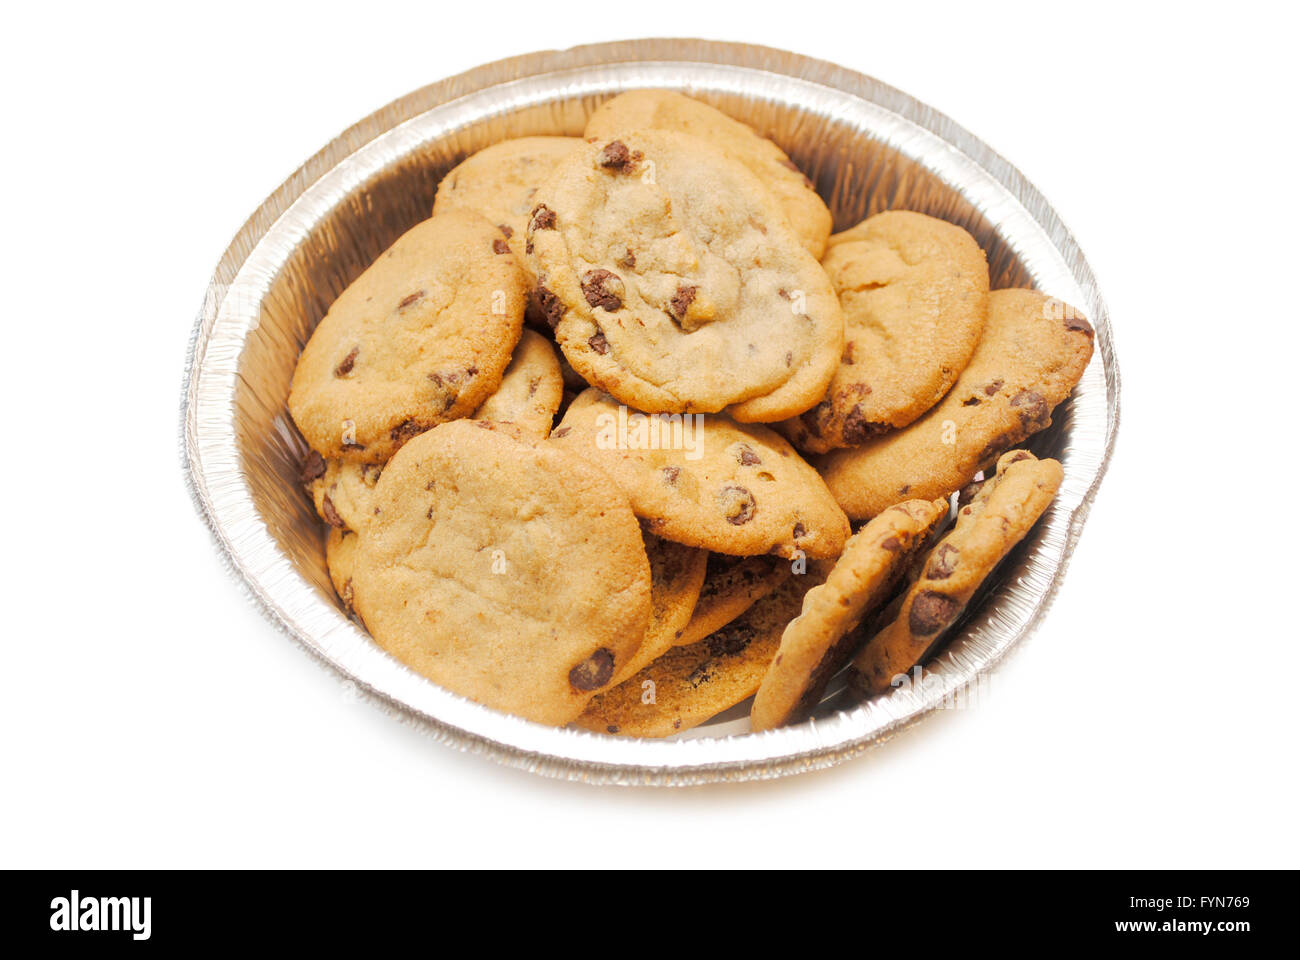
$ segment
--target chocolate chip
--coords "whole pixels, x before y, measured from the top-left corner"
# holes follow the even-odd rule
[[[753,496],[747,488],[737,485],[726,485],[719,490],[718,499],[723,512],[728,522],[734,525],[742,525],[748,522],[753,518],[756,508],[756,504]]]
[[[898,552],[902,547],[902,543],[897,536],[891,536],[881,542],[881,547],[886,550],[892,552]]]
[[[681,468],[676,466],[667,466],[662,468],[662,474],[663,482],[671,486],[675,486],[679,478],[681,472]]]
[[[1090,339],[1094,337],[1094,330],[1088,321],[1080,315],[1073,315],[1065,317],[1064,324],[1067,331],[1076,332],[1081,332],[1087,335]]]
[[[855,404],[844,420],[842,431],[845,442],[854,446],[861,445],[871,438],[879,435],[889,430],[889,424],[869,421],[862,412],[860,406]]]
[[[678,286],[670,304],[673,315],[679,320],[684,318],[697,293],[697,287],[693,285],[683,285]]]
[[[365,449],[365,445],[361,443],[353,441],[344,441],[341,445],[342,450],[353,450],[360,451]]]
[[[960,555],[959,549],[950,543],[943,543],[936,550],[930,560],[926,574],[926,579],[932,580],[949,578],[954,571]]]
[[[607,732],[611,734],[616,734],[619,732],[620,728],[617,724],[611,724],[607,726]]]
[[[531,255],[534,251],[534,245],[532,239],[527,239],[525,245],[525,253]]]
[[[413,419],[407,419],[399,424],[390,431],[390,440],[395,443],[400,444],[425,431],[427,428]]]
[[[551,328],[555,329],[566,312],[566,308],[556,295],[543,285],[539,284],[536,289],[537,300],[543,314]]]
[[[628,247],[624,256],[617,261],[618,265],[628,270],[635,268],[636,262],[636,256],[632,249]]]
[[[957,600],[944,594],[931,591],[926,591],[919,594],[913,599],[909,617],[909,627],[913,633],[923,636],[933,634],[951,623],[961,607]]]
[[[749,445],[741,443],[739,446],[736,457],[740,465],[747,466],[761,464],[761,460],[754,450]]]
[[[606,338],[603,332],[598,332],[588,339],[588,345],[592,350],[601,355],[607,355],[609,351],[609,346]]]
[[[323,496],[322,505],[322,512],[326,521],[333,527],[342,529],[347,525],[338,513],[328,493]]]
[[[611,312],[621,310],[622,304],[623,283],[619,276],[608,270],[597,268],[586,272],[581,279],[581,288],[588,305],[594,308],[599,307]]]
[[[823,400],[814,407],[800,415],[800,419],[809,432],[819,436],[833,412],[833,406],[829,400]]]
[[[425,294],[425,290],[420,290],[405,297],[398,305],[398,309],[402,309],[414,303],[423,297]]]
[[[1029,459],[1033,459],[1032,455],[1026,451],[1020,450],[1011,455],[1007,461],[1006,460],[1007,465]]]
[[[787,368],[792,365],[793,356],[791,351],[787,351],[784,358],[784,363]]]
[[[359,353],[359,347],[354,347],[347,355],[336,367],[334,373],[335,377],[342,377],[347,375],[352,371],[356,359]]]
[[[495,254],[501,255],[509,252],[509,245],[503,240],[498,238],[493,240],[492,248]]]
[[[302,464],[300,478],[303,485],[307,485],[325,474],[326,470],[326,464],[324,458],[314,450],[309,450]]]
[[[802,522],[796,522],[792,531],[792,538],[796,541],[803,538],[807,533],[806,528]]]
[[[1004,380],[998,379],[990,383],[983,388],[983,392],[988,396],[993,396],[1001,389],[1004,384]]]
[[[961,402],[963,406],[972,406],[977,405],[982,401],[978,396],[973,396]]]
[[[531,212],[530,230],[551,230],[556,229],[556,214],[544,204],[538,204]]]
[[[569,673],[570,684],[576,689],[582,691],[593,691],[607,684],[614,673],[614,654],[604,647],[598,649],[588,658],[571,669]]]
[[[724,626],[707,637],[704,641],[711,657],[716,658],[736,655],[744,651],[752,642],[754,638],[754,632],[746,623]]]
[[[622,173],[629,173],[643,156],[640,152],[632,152],[623,142],[617,140],[609,142],[603,149],[598,160],[600,167]]]
[[[508,239],[512,238],[514,233],[513,228],[506,224],[499,224],[498,227],[499,231]]]
[[[1010,404],[1013,408],[1022,408],[1018,414],[1022,425],[1028,428],[1036,425],[1043,424],[1049,419],[1050,409],[1045,398],[1034,390],[1022,390],[1011,399]]]

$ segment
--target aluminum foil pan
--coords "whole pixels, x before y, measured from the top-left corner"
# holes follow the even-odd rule
[[[194,499],[226,561],[270,620],[371,698],[445,742],[547,776],[624,784],[679,784],[769,778],[828,766],[854,756],[967,691],[1042,622],[1110,457],[1118,421],[1119,381],[1108,314],[1087,261],[1056,213],[1013,166],[952,120],[877,80],[824,62],[769,48],[703,41],[653,39],[594,45],[503,60],[436,83],[403,97],[351,127],[308,161],[251,215],[217,266],[194,331],[183,399],[183,458]],[[379,650],[340,610],[324,566],[321,528],[295,478],[305,447],[286,411],[286,396],[296,357],[314,326],[339,292],[404,231],[428,215],[439,178],[466,155],[503,138],[539,134],[578,135],[593,107],[618,91],[667,86],[704,99],[776,140],[813,179],[843,229],[880,210],[898,208],[924,211],[967,227],[988,252],[993,287],[1033,286],[1083,309],[1096,327],[1096,354],[1074,394],[1031,448],[1063,461],[1065,484],[1042,522],[1007,562],[934,665],[930,682],[858,706],[832,692],[811,720],[797,726],[751,735],[743,708],[671,741],[640,741],[544,727],[474,704],[429,682]]]

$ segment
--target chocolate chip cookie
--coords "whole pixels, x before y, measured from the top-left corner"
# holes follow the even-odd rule
[[[874,215],[850,230],[832,236],[823,264],[839,296],[845,322],[845,344],[839,367],[822,402],[798,417],[784,422],[779,429],[800,449],[815,453],[859,445],[885,432],[908,425],[939,401],[966,367],[980,339],[986,321],[989,280],[984,253],[966,230],[941,220],[914,212],[894,211]]]
[[[514,423],[527,435],[542,439],[548,435],[561,402],[564,386],[556,351],[549,341],[534,331],[524,329],[498,389],[474,412],[474,419]]]
[[[630,131],[616,139],[585,144],[561,162],[541,188],[527,230],[527,254],[538,281],[537,294],[566,357],[578,373],[628,406],[648,412],[722,412],[741,422],[772,422],[802,413],[821,399],[841,358],[844,324],[837,297],[823,269],[800,244],[766,190],[746,168],[704,140],[669,131]]]
[[[828,682],[846,663],[864,639],[856,631],[865,618],[884,603],[905,574],[912,560],[926,545],[931,533],[948,514],[949,504],[945,498],[933,501],[911,500],[893,506],[868,523],[850,539],[824,584],[807,591],[800,615],[786,626],[777,652],[757,691],[751,711],[752,730],[759,731],[803,720],[818,703]]]
[[[628,409],[593,387],[576,398],[548,442],[603,469],[624,490],[646,529],[658,536],[684,544],[730,555],[837,556],[850,533],[848,522],[817,473],[775,432],[758,424],[739,424],[721,415],[646,415]]]
[[[733,621],[761,599],[773,591],[793,573],[790,561],[768,556],[736,557],[711,552],[708,557],[704,581],[692,616],[676,638],[674,644],[684,646],[696,643]]]
[[[618,672],[613,682],[617,684],[638,672],[674,646],[692,616],[702,588],[709,554],[705,551],[661,539],[651,534],[644,534],[651,574],[651,617],[645,635],[637,651]]]
[[[1005,556],[1027,534],[1055,496],[1064,475],[1060,464],[1054,460],[1039,460],[1025,450],[1006,452],[997,463],[996,475],[985,482],[970,502],[959,509],[955,525],[927,555],[919,579],[909,587],[895,620],[870,639],[851,665],[851,686],[868,697],[888,691],[895,680],[919,663],[960,615],[979,586]]]
[[[352,580],[354,606],[377,643],[408,666],[444,687],[476,701],[542,723],[562,725],[577,717],[593,694],[607,687],[640,645],[651,616],[651,575],[640,529],[623,493],[604,474],[554,444],[522,442],[478,420],[442,424],[408,442],[386,466],[374,493],[379,512],[361,532]]]
[[[832,452],[816,461],[836,500],[854,520],[870,518],[903,498],[933,499],[964,487],[981,471],[991,467],[1001,453],[1051,424],[1051,410],[1066,398],[1081,377],[1093,352],[1093,330],[1077,311],[1034,290],[1012,289],[991,292],[987,324],[972,359],[944,399],[915,423],[856,448]]]
[[[575,723],[582,728],[598,732],[638,737],[665,737],[693,727],[754,695],[779,645],[786,624],[798,613],[806,591],[821,581],[815,567],[807,573],[790,578],[731,623],[693,645],[675,647],[631,678],[593,699]]]
[[[405,441],[434,425],[469,415],[497,389],[520,334],[528,283],[509,248],[499,249],[500,233],[484,218],[468,211],[454,210],[423,222],[407,232],[337,298],[301,352],[287,400],[292,417],[310,446],[325,457],[360,463],[384,463]]]
[[[748,168],[772,194],[800,241],[814,257],[821,258],[832,226],[831,214],[809,180],[777,145],[748,126],[702,102],[668,90],[647,89],[627,92],[614,97],[598,107],[587,123],[583,136],[606,141],[615,139],[628,130],[670,130],[695,136],[708,141]]]

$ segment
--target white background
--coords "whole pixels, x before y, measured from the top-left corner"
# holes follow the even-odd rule
[[[2,317],[4,643],[0,671],[0,866],[777,866],[1300,866],[1296,824],[1298,591],[1295,511],[1297,314],[1296,25],[1278,4],[1178,5],[1165,15],[1138,4],[752,4],[366,3],[163,5],[124,11],[28,4],[6,10],[3,98]],[[543,780],[444,748],[362,703],[264,621],[224,572],[182,485],[175,433],[186,341],[211,270],[243,219],[301,162],[354,121],[416,87],[500,57],[587,42],[655,35],[699,36],[780,46],[875,75],[946,112],[1016,163],[1058,208],[1095,266],[1111,310],[1124,382],[1117,454],[1051,615],[1032,643],[996,676],[993,701],[978,711],[942,713],[853,763],[786,781],[667,791],[591,787]]]

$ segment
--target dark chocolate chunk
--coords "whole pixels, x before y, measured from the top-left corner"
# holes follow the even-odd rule
[[[596,650],[591,656],[571,669],[569,673],[570,684],[576,689],[582,691],[593,691],[607,684],[614,674],[614,654],[609,650],[603,647]]]
[[[930,591],[920,592],[913,600],[909,616],[909,627],[913,633],[924,636],[934,634],[951,623],[960,609],[960,605],[956,599],[941,593]]]

